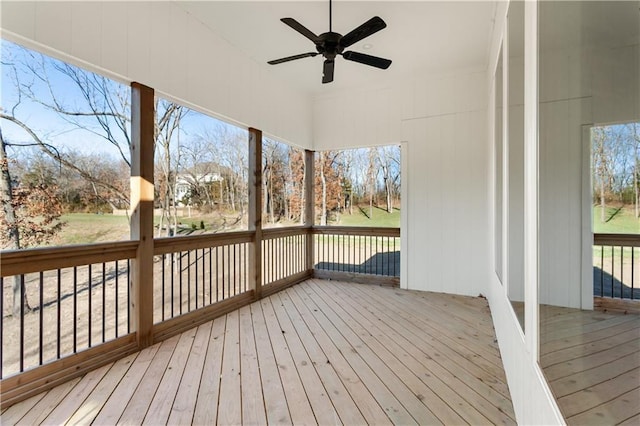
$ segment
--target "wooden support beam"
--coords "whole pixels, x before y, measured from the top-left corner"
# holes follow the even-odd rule
[[[314,226],[315,216],[314,205],[315,207],[315,198],[314,185],[315,181],[314,160],[314,151],[305,150],[305,164],[304,187],[304,226],[310,229]],[[314,267],[314,236],[310,231],[306,237],[306,268],[308,271],[312,271]]]
[[[262,276],[262,133],[259,129],[249,128],[249,180],[248,190],[249,194],[248,221],[249,231],[254,231],[254,239],[249,250],[249,288],[254,291],[256,300],[261,298]]]
[[[131,239],[139,241],[136,256],[132,261],[131,266],[130,294],[131,312],[130,322],[132,329],[136,331],[137,343],[140,349],[153,344],[153,258],[154,252],[153,229],[154,173],[154,89],[135,82],[131,86],[131,206],[132,212],[130,225],[131,233]]]

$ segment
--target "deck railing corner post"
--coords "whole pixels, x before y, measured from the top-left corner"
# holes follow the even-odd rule
[[[314,188],[315,184],[314,179],[315,175],[314,164],[315,152],[310,150],[305,150],[304,188],[304,225],[309,229],[306,238],[306,255],[305,257],[306,269],[308,273],[312,274],[314,270],[314,239],[313,228],[315,220],[315,195]]]
[[[131,212],[130,222],[131,239],[138,241],[136,256],[131,262],[130,287],[131,329],[135,330],[138,347],[143,348],[149,346],[153,343],[153,270],[154,241],[153,236],[154,184],[154,134],[155,130],[154,89],[135,82],[131,84]]]
[[[250,181],[248,187],[249,204],[248,207],[248,229],[254,233],[253,241],[249,247],[249,288],[254,291],[254,296],[256,300],[261,299],[262,295],[262,219],[262,131],[254,128],[249,128],[249,150],[248,173]]]

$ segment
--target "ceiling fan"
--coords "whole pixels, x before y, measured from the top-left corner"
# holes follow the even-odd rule
[[[316,48],[316,52],[309,52],[270,61],[267,64],[274,65],[294,60],[321,55],[325,58],[324,62],[322,83],[329,83],[333,81],[336,55],[340,55],[345,59],[385,70],[392,64],[391,60],[352,51],[344,51],[344,49],[385,28],[386,24],[380,17],[376,16],[367,21],[344,36],[332,31],[332,1],[329,0],[329,32],[317,35],[292,18],[282,18],[281,21],[313,42]]]

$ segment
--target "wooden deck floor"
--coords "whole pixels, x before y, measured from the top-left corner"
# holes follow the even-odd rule
[[[122,424],[268,424],[390,424],[514,424],[514,415],[487,302],[483,299],[418,292],[332,281],[309,280],[182,334],[11,407],[2,413],[1,424],[67,423]]]
[[[640,424],[640,315],[608,313],[547,306],[541,306],[541,365],[562,412],[568,424],[587,425]]]

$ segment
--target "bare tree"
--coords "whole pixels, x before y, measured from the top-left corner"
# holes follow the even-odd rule
[[[377,148],[377,159],[382,175],[386,199],[387,213],[393,213],[393,200],[394,184],[399,176],[399,165],[400,160],[399,155],[399,150],[397,146],[386,146]]]
[[[379,171],[377,161],[377,152],[376,148],[369,148],[368,157],[369,162],[367,172],[367,183],[369,198],[369,219],[372,220],[373,218],[373,198],[376,192],[376,186],[377,176]]]
[[[157,177],[159,190],[159,200],[162,212],[158,231],[159,235],[163,232],[165,220],[167,222],[166,235],[172,235],[171,229],[177,230],[177,203],[175,190],[176,186],[176,171],[179,167],[180,146],[179,135],[180,123],[189,110],[182,106],[164,100],[156,99],[155,106],[156,113],[155,132],[155,139],[157,150],[159,173]]]
[[[607,155],[605,142],[606,136],[604,128],[598,127],[594,127],[592,130],[593,156],[593,165],[594,171],[593,176],[595,177],[596,185],[598,188],[601,213],[600,214],[600,221],[605,224],[606,220],[606,195],[607,181],[609,176],[607,164]]]
[[[635,217],[640,218],[640,123],[634,123],[630,126],[633,153],[634,160],[633,179],[634,196],[635,212]]]
[[[2,130],[0,127],[0,167],[1,171],[0,178],[0,196],[2,201],[4,216],[3,222],[7,230],[7,239],[10,244],[8,248],[17,249],[21,249],[19,228],[15,212],[13,198],[12,194],[13,190],[12,179],[9,171],[8,162],[8,158],[6,152],[6,143],[2,134]],[[12,287],[13,299],[13,312],[14,316],[18,316],[22,305],[26,311],[30,310],[25,290],[18,276],[14,276]],[[21,303],[24,299],[24,305]]]

